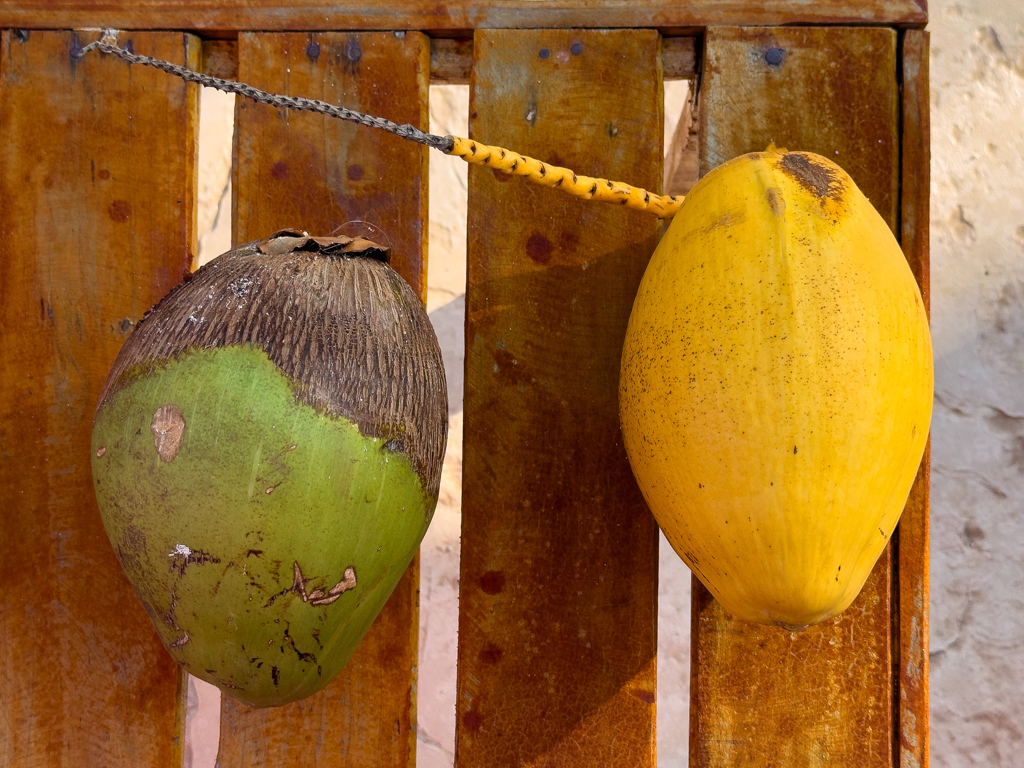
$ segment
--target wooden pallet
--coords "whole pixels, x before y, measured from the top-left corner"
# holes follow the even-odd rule
[[[542,5],[524,0],[389,3],[162,0],[0,0],[0,484],[3,509],[0,684],[0,765],[172,767],[181,763],[184,680],[158,641],[113,556],[94,505],[87,451],[93,409],[109,365],[134,322],[194,264],[198,90],[162,73],[96,54],[75,62],[69,53],[98,34],[69,28],[119,27],[134,50],[283,92],[324,99],[425,128],[430,81],[470,83],[472,136],[587,173],[658,189],[662,179],[663,79],[696,76],[700,170],[773,142],[835,157],[896,231],[928,301],[928,61],[925,0],[765,0],[754,5],[731,0],[568,0]],[[632,478],[618,434],[616,392],[620,346],[637,284],[661,230],[647,215],[586,203],[475,166],[470,170],[463,506],[457,748],[460,767],[655,765],[657,531]],[[735,622],[694,581],[691,766],[918,768],[928,765],[928,463],[926,459],[896,535],[854,606],[835,620],[797,634]],[[236,242],[292,225],[325,233],[354,218],[388,221],[398,270],[425,297],[427,149],[363,128],[238,101],[233,199]],[[226,699],[222,713],[221,766],[413,766],[419,569],[414,563],[344,673],[317,697],[278,709],[255,711]]]

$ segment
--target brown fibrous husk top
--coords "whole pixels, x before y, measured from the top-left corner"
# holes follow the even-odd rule
[[[311,237],[297,230],[283,230],[265,240],[249,243],[218,257],[174,289],[141,320],[120,351],[107,378],[98,407],[136,378],[149,374],[177,356],[190,350],[250,345],[264,351],[294,386],[296,399],[324,413],[352,420],[364,435],[387,439],[387,449],[407,453],[429,496],[437,497],[447,434],[448,414],[446,382],[439,346],[425,310],[410,286],[388,265],[388,250],[366,239]]]

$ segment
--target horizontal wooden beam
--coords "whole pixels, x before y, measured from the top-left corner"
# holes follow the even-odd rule
[[[431,42],[430,84],[468,85],[472,65],[473,43],[471,38],[434,38]],[[662,42],[662,52],[664,79],[669,80],[689,79],[695,76],[698,62],[697,39],[692,37],[665,37]],[[203,72],[224,79],[237,80],[237,42],[230,40],[205,40],[203,44]]]
[[[434,38],[431,43],[431,84],[468,84],[473,56],[473,40],[468,38]],[[683,37],[665,37],[662,41],[662,53],[664,80],[688,79],[696,76],[698,61],[697,38],[692,36]]]
[[[556,0],[542,4],[532,0],[451,0],[443,4],[432,0],[393,0],[385,4],[364,0],[161,0],[0,0],[0,27],[39,29],[105,27],[124,29],[183,29],[209,34],[231,34],[240,30],[288,31],[345,30],[417,30],[432,33],[468,33],[475,29],[572,28],[626,28],[646,26],[668,33],[700,29],[713,25],[870,24],[923,27],[927,21],[927,0],[832,0],[826,3],[803,0],[633,0]]]

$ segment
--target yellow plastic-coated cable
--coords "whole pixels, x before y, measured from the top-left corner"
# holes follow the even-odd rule
[[[465,138],[453,137],[454,143],[450,154],[460,157],[470,163],[484,165],[512,175],[523,176],[536,183],[546,186],[559,188],[577,197],[615,204],[650,213],[662,218],[668,218],[674,215],[683,202],[684,196],[661,196],[621,182],[617,182],[575,174],[572,170],[548,164],[499,147],[489,146]]]
[[[317,100],[270,93],[244,83],[221,79],[162,60],[136,54],[118,46],[115,30],[104,30],[101,38],[73,52],[74,59],[80,58],[95,49],[117,56],[127,61],[157,68],[186,80],[240,95],[258,102],[286,108],[314,112],[384,130],[399,136],[462,158],[468,162],[492,167],[502,172],[525,177],[536,183],[551,187],[558,187],[577,197],[610,203],[653,214],[661,218],[670,218],[683,202],[683,196],[662,196],[619,182],[579,175],[566,168],[550,165],[505,149],[481,144],[468,139],[428,134],[408,124],[404,125]]]

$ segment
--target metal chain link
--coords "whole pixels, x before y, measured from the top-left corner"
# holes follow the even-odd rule
[[[115,55],[128,62],[150,66],[185,80],[273,106],[318,113],[378,129],[449,154],[454,154],[470,163],[488,165],[495,170],[528,178],[534,182],[561,190],[577,197],[611,203],[652,214],[664,219],[672,217],[682,204],[684,196],[661,196],[623,183],[577,175],[569,169],[556,166],[497,147],[489,147],[467,139],[429,134],[408,124],[404,125],[318,100],[270,93],[246,84],[206,75],[166,61],[134,53],[117,45],[116,30],[105,29],[100,39],[71,53],[78,60],[93,50]]]
[[[102,39],[88,44],[72,54],[76,58],[81,58],[93,50],[115,55],[129,63],[146,65],[176,76],[184,80],[229,93],[237,94],[254,101],[272,106],[319,113],[373,128],[377,128],[400,137],[438,150],[446,154],[450,153],[454,145],[454,137],[433,135],[420,130],[409,124],[401,125],[386,119],[365,114],[318,100],[270,93],[244,83],[226,80],[194,71],[166,61],[130,52],[116,44],[116,34],[111,30],[104,30]]]

